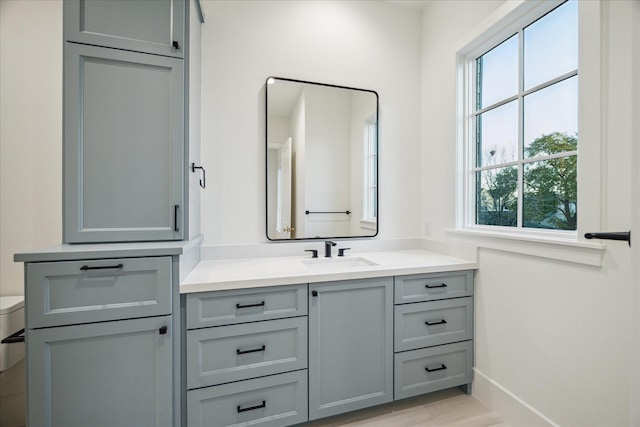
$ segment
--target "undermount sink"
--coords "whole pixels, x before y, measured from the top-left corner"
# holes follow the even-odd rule
[[[336,269],[357,268],[377,266],[378,264],[366,258],[360,257],[354,257],[348,256],[350,257],[312,258],[306,258],[301,261],[306,267],[319,269],[320,270]]]

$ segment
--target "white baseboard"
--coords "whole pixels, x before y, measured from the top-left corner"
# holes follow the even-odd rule
[[[558,426],[558,425],[521,399],[474,367],[474,377],[472,391],[472,395],[504,420],[506,424],[518,426],[525,426],[529,427],[540,426]]]

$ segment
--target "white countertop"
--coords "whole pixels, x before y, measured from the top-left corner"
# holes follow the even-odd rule
[[[172,241],[146,242],[116,243],[96,243],[64,244],[22,252],[14,254],[14,262],[44,262],[81,260],[130,257],[163,256],[182,255],[191,248],[199,246],[202,241],[203,236],[198,236],[192,240]]]
[[[180,284],[180,293],[187,293],[307,283],[427,273],[467,270],[477,268],[476,262],[423,250],[402,250],[359,253],[354,253],[330,260],[320,257],[313,260],[308,256],[268,257],[201,261]],[[348,267],[348,260],[363,258],[375,264],[357,267]],[[327,267],[322,267],[322,263],[333,263]]]

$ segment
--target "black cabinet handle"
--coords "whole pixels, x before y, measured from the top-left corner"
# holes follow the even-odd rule
[[[264,345],[262,345],[262,347],[254,349],[247,350],[243,350],[237,349],[236,351],[237,355],[247,354],[252,353],[266,351],[266,346]]]
[[[435,321],[429,322],[431,321],[425,321],[425,324],[428,326],[438,325],[442,324],[446,324],[448,322],[444,319],[440,319],[442,320]]]
[[[434,372],[442,370],[446,370],[447,369],[446,365],[442,364],[441,365],[441,366],[436,368],[432,368],[432,369],[428,367],[425,367],[425,370],[428,372]]]
[[[178,216],[180,205],[176,204],[175,206],[174,204],[174,230],[175,232],[179,232],[180,231],[179,227],[179,223]]]
[[[172,47],[176,49],[180,49],[180,46],[178,41],[173,41],[172,43]]]
[[[246,305],[236,304],[236,309],[246,308],[257,307],[261,307],[265,306],[265,301],[260,302],[262,303],[254,304],[250,304]]]
[[[0,341],[1,344],[5,344],[18,343],[25,342],[25,330],[24,328],[8,336]]]
[[[442,283],[436,285],[428,284],[424,286],[428,289],[442,288],[446,288],[447,286],[446,284]]]
[[[266,408],[266,400],[265,402],[263,399],[262,404],[245,408],[241,408],[241,407],[239,404],[237,407],[237,411],[238,413],[250,411],[263,408]]]
[[[85,265],[80,268],[80,270],[84,271],[95,270],[116,269],[121,269],[123,268],[123,264],[117,264],[119,265],[99,266],[91,266]]]
[[[166,334],[168,332],[168,328],[167,326],[163,326],[159,328],[159,334]]]
[[[627,232],[605,232],[585,233],[584,237],[587,239],[594,239],[592,238],[601,239],[612,240],[627,241],[629,246],[631,245],[631,232],[629,231]]]
[[[318,291],[316,290],[312,290],[312,295],[313,297],[317,297],[318,295]]]

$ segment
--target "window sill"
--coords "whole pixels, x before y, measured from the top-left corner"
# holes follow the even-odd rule
[[[601,267],[602,263],[603,253],[606,247],[600,243],[578,241],[574,235],[570,237],[552,237],[540,235],[532,235],[480,229],[467,228],[465,229],[449,229],[445,231],[454,238],[460,238],[460,242],[486,248],[555,260],[597,267]]]
[[[377,221],[375,220],[361,219],[360,222],[360,227],[364,229],[376,230],[377,228]]]

